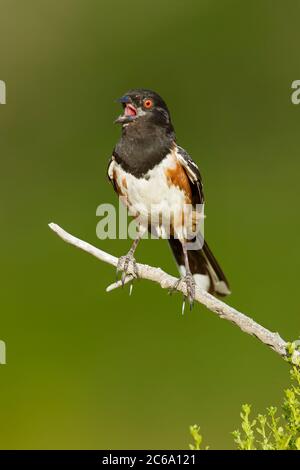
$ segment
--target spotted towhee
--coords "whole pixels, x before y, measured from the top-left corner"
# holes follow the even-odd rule
[[[122,135],[113,152],[108,169],[108,175],[116,191],[123,199],[131,214],[136,218],[139,230],[131,248],[127,255],[120,258],[118,269],[123,271],[122,281],[128,273],[138,276],[134,253],[140,239],[146,230],[153,230],[160,236],[167,237],[182,277],[179,282],[185,282],[188,298],[191,305],[195,296],[195,284],[211,293],[224,296],[230,293],[229,285],[221,269],[200,232],[195,235],[193,241],[201,242],[196,250],[193,242],[190,250],[191,240],[188,234],[198,212],[197,207],[204,203],[204,198],[201,178],[198,167],[185,150],[177,145],[175,135],[168,108],[162,98],[154,92],[146,89],[137,89],[128,91],[119,101],[123,104],[124,112],[115,122],[122,124]],[[192,224],[186,223],[185,206],[192,207]],[[172,216],[165,216],[171,212]]]

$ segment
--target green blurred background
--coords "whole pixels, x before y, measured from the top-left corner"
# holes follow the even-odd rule
[[[155,284],[137,281],[131,298],[127,289],[105,293],[105,287],[116,278],[114,270],[59,240],[46,226],[52,220],[78,236],[114,254],[121,255],[129,249],[129,240],[99,241],[96,237],[96,207],[102,202],[118,203],[106,176],[107,163],[121,130],[112,123],[121,110],[114,100],[130,87],[146,87],[158,91],[169,104],[179,143],[187,149],[201,168],[206,193],[206,237],[229,278],[233,293],[227,301],[288,340],[299,337],[298,279],[300,256],[298,251],[299,153],[299,127],[300,107],[291,104],[291,82],[299,78],[300,1],[254,0],[250,2],[206,0],[169,1],[39,0],[0,0],[0,78],[7,84],[7,104],[0,107],[1,309],[0,338],[7,344],[7,365],[0,366],[0,448],[186,448],[189,442],[188,425],[198,423],[211,448],[233,448],[231,432],[239,423],[240,403],[253,402],[255,411],[280,402],[283,387],[288,384],[288,367],[275,353],[199,305],[181,317],[181,296],[169,296]],[[138,260],[151,263],[175,274],[177,270],[165,241],[144,241],[137,251]]]

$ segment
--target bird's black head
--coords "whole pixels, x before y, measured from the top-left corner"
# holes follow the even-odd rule
[[[118,101],[122,103],[124,111],[124,113],[118,117],[115,122],[124,125],[134,125],[136,122],[165,127],[167,131],[172,132],[173,128],[171,121],[170,114],[166,104],[162,98],[156,93],[150,90],[144,89],[135,89],[129,91],[122,96]]]

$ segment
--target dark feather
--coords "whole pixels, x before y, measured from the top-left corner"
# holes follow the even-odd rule
[[[176,145],[176,150],[177,156],[181,164],[184,168],[188,176],[191,183],[191,187],[193,195],[193,204],[204,204],[204,196],[202,180],[198,166],[196,164],[185,150],[181,146]]]
[[[209,292],[212,294],[216,294],[222,296],[230,295],[230,289],[229,284],[219,264],[213,255],[206,241],[204,241],[202,249],[196,250],[189,250],[188,253],[189,266],[192,274],[200,274],[209,276],[210,283]],[[181,241],[172,237],[168,240],[170,245],[170,246],[178,267],[184,267],[184,256]]]

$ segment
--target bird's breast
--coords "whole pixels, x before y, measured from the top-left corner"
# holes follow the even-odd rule
[[[172,153],[169,153],[160,163],[141,177],[137,177],[130,173],[124,170],[120,164],[114,161],[110,170],[111,175],[118,193],[123,199],[130,211],[131,215],[139,218],[139,223],[145,226],[149,226],[149,215],[151,218],[151,225],[165,225],[163,221],[165,219],[168,224],[172,216],[172,224],[176,226],[182,226],[183,214],[184,206],[191,203],[191,191],[188,179],[185,172]]]

